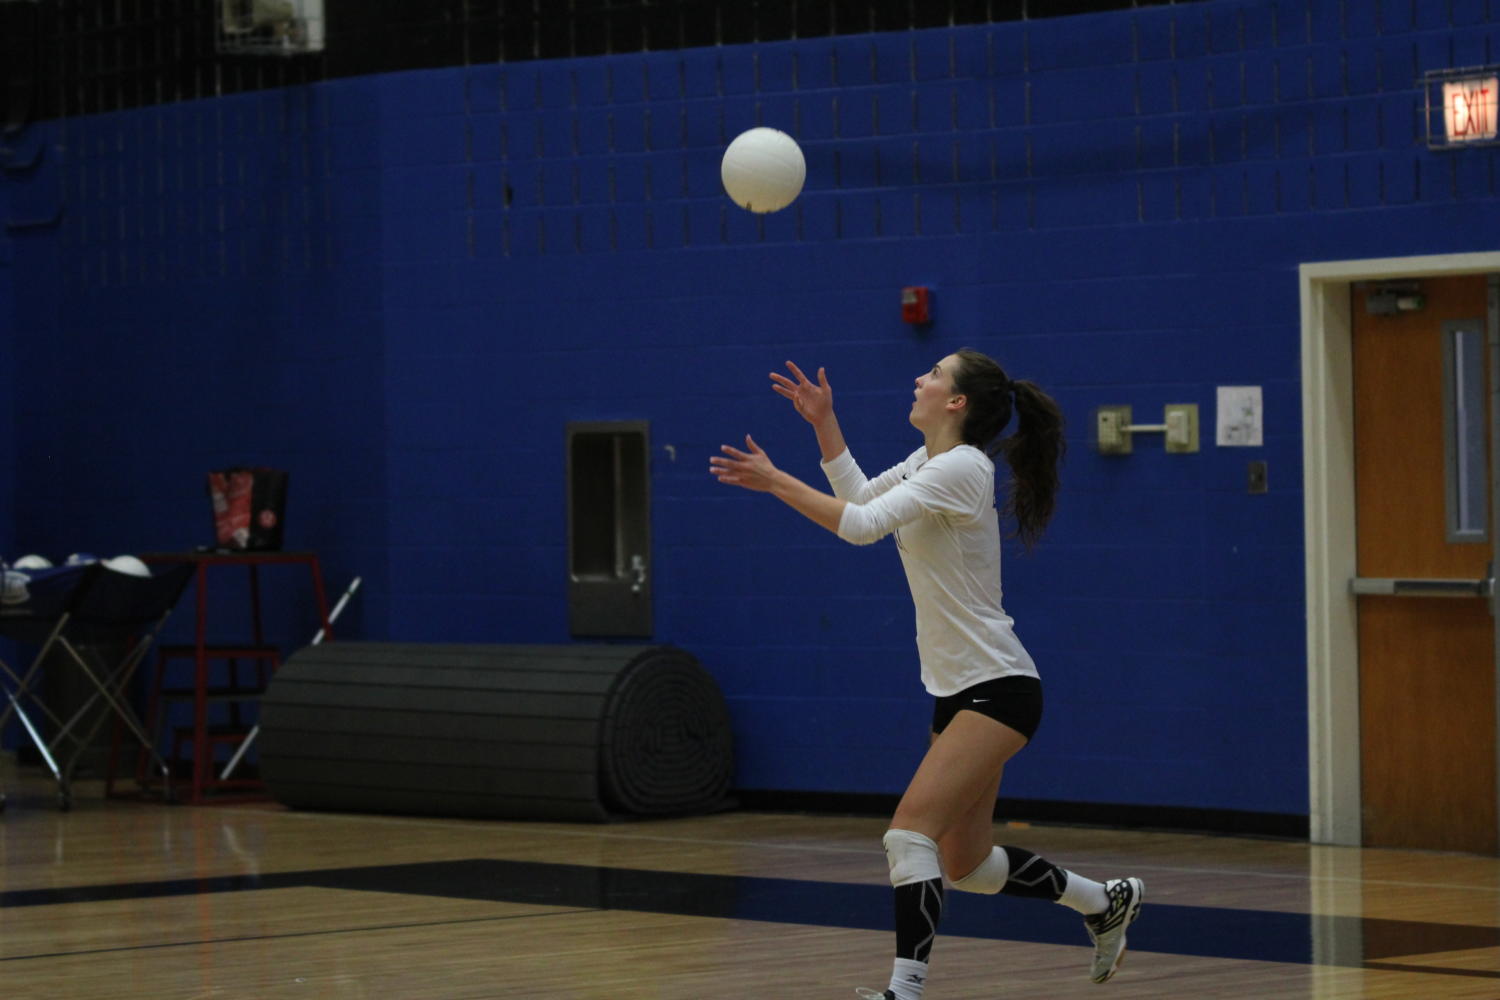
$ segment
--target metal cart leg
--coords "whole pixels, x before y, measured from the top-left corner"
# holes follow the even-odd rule
[[[95,691],[67,722],[63,729],[64,734],[84,717],[96,700],[102,698],[114,712],[115,717],[122,721],[150,756],[163,779],[164,796],[171,801],[170,768],[130,706],[121,699],[120,694],[133,676],[151,643],[153,637],[143,638],[116,668],[97,674],[90,668],[81,652],[64,637],[59,639],[59,644],[94,685]],[[78,758],[105,721],[105,716],[100,716],[84,735],[76,738],[79,748],[67,768],[69,775]]]

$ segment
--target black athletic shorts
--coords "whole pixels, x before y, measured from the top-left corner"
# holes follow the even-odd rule
[[[956,694],[936,699],[931,729],[934,734],[942,732],[960,710],[975,711],[1020,732],[1029,741],[1040,724],[1043,708],[1042,686],[1038,678],[1027,675],[1013,675],[981,682]]]

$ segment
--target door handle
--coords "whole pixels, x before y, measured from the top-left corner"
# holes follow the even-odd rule
[[[1355,577],[1350,580],[1350,592],[1356,595],[1408,596],[1427,597],[1490,597],[1494,592],[1494,577],[1483,579],[1403,578],[1377,578]]]
[[[632,594],[641,594],[647,579],[646,564],[644,556],[637,554],[631,556],[630,565],[630,570],[633,578],[631,588]]]

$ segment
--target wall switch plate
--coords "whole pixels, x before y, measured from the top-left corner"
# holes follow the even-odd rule
[[[1247,492],[1251,494],[1263,494],[1268,492],[1267,477],[1267,463],[1263,460],[1253,460],[1248,463]]]
[[[1166,428],[1165,439],[1165,451],[1169,453],[1197,453],[1199,449],[1198,404],[1167,404],[1165,408],[1164,423]]]
[[[1094,427],[1096,448],[1102,454],[1129,454],[1132,450],[1131,433],[1128,429],[1131,424],[1131,407],[1127,405],[1120,406],[1101,406],[1096,409]]]

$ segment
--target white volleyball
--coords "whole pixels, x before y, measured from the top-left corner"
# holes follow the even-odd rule
[[[11,568],[19,570],[31,570],[52,568],[52,562],[41,555],[29,554],[18,558]]]
[[[103,564],[113,571],[139,577],[149,577],[153,574],[144,562],[132,555],[120,555],[113,558],[103,560]]]
[[[735,203],[753,213],[766,213],[778,211],[790,205],[802,189],[806,174],[806,165],[802,151],[794,139],[784,132],[768,127],[756,127],[742,133],[730,143],[724,154],[721,165],[721,177],[725,190]]]

